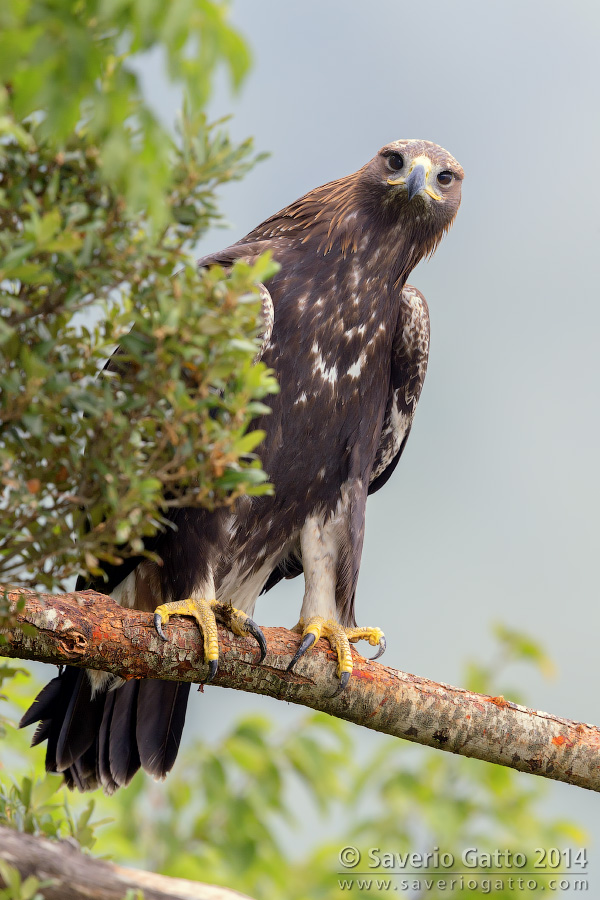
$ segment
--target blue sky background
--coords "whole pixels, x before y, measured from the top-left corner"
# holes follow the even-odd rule
[[[272,154],[241,182],[226,187],[220,197],[231,230],[210,232],[198,250],[203,253],[223,247],[310,188],[357,169],[391,139],[424,137],[444,145],[465,167],[463,203],[455,225],[431,262],[421,264],[409,279],[427,296],[433,323],[430,366],[417,417],[402,463],[387,488],[369,500],[365,549],[357,599],[358,623],[381,626],[388,636],[387,664],[440,681],[459,683],[466,658],[486,659],[492,651],[491,623],[500,621],[536,636],[558,665],[553,681],[516,667],[511,678],[532,706],[581,721],[600,722],[597,667],[600,620],[598,597],[600,319],[599,306],[599,6],[583,0],[430,1],[421,5],[381,0],[304,0],[302,4],[257,0],[232,3],[232,18],[252,47],[255,65],[240,94],[233,98],[225,76],[219,78],[209,112],[214,119],[232,113],[231,134],[239,140],[253,134],[257,149]],[[281,721],[293,722],[304,712],[276,702],[214,688],[194,697],[187,729],[223,729],[240,711],[260,707]],[[579,820],[599,838],[598,796],[570,786],[552,785],[548,810]],[[302,595],[301,578],[263,597],[255,616],[260,623],[292,626],[297,619]],[[169,123],[180,103],[178,91],[167,83],[158,57],[141,62],[146,92]],[[365,749],[381,738],[358,730]]]

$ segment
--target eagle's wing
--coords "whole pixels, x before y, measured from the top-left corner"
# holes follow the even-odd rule
[[[412,286],[406,285],[403,290],[398,325],[393,344],[390,388],[380,442],[370,479],[369,494],[376,492],[387,482],[398,463],[408,438],[425,378],[428,359],[430,328],[428,306],[422,293]]]
[[[392,348],[392,352],[389,395],[379,445],[371,474],[368,493],[372,494],[385,485],[396,467],[407,442],[426,374],[429,347],[430,327],[428,307],[423,294],[411,285],[405,285],[402,291],[398,322]],[[265,593],[285,578],[289,580],[303,573],[302,561],[298,553],[282,560],[270,575],[261,593]]]
[[[263,330],[261,334],[261,345],[253,361],[258,362],[262,357],[270,341],[274,324],[274,307],[272,298],[270,293],[263,283],[258,282],[258,287],[262,305],[261,315],[263,326]]]

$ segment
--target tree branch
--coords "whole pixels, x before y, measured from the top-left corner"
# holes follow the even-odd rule
[[[527,708],[498,697],[482,695],[414,676],[365,660],[354,652],[354,672],[347,689],[338,697],[331,696],[335,687],[335,657],[325,640],[320,640],[290,673],[285,670],[299,642],[299,636],[283,628],[264,628],[269,651],[263,664],[258,666],[256,643],[219,628],[220,662],[214,685],[262,694],[303,705],[393,736],[590,789],[600,792],[600,729]],[[180,617],[168,623],[168,641],[164,643],[156,636],[150,614],[124,608],[104,595],[91,591],[61,595],[54,595],[6,589],[13,603],[24,596],[27,605],[16,621],[35,625],[38,633],[32,638],[16,627],[6,634],[8,643],[0,646],[0,655],[105,670],[126,678],[145,677],[200,682],[207,676],[200,636],[195,622]]]
[[[251,900],[247,896],[229,889],[123,867],[93,858],[80,852],[74,840],[54,841],[17,832],[9,828],[0,827],[0,859],[17,869],[23,879],[32,876],[41,881],[52,880],[52,885],[43,888],[44,900],[124,900],[130,890],[135,897],[143,896],[144,900]],[[0,888],[4,884],[0,873]]]

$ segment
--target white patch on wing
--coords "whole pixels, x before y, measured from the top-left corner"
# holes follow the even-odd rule
[[[304,403],[307,401],[307,396],[306,392],[302,392],[302,394],[295,400],[293,405]]]
[[[358,336],[363,336],[366,330],[366,324],[362,324],[358,326],[353,326],[343,333],[344,338],[349,341]]]
[[[395,449],[394,455],[399,449],[402,441],[412,421],[412,417],[400,411],[398,407],[396,392],[394,402],[392,405],[390,419],[390,431],[393,436],[394,447]]]
[[[379,447],[377,462],[372,471],[370,478],[370,484],[389,466],[399,451],[403,440],[411,425],[414,414],[410,415],[400,411],[398,404],[398,392],[395,392],[389,416],[382,430]]]
[[[263,332],[261,346],[254,360],[256,362],[261,359],[267,349],[271,347],[271,338],[274,322],[274,308],[271,296],[264,284],[258,283],[259,292],[262,304],[262,309],[261,314],[263,322]]]
[[[315,341],[312,346],[311,351],[317,357],[314,365],[315,371],[319,373],[324,381],[329,382],[332,386],[337,381],[338,375],[337,364],[335,361],[332,366],[327,366],[317,342]]]
[[[349,375],[353,378],[358,378],[365,364],[367,359],[367,355],[364,349],[360,354],[357,360],[348,368],[347,373]]]

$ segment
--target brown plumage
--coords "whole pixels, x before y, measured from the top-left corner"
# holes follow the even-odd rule
[[[432,253],[454,219],[460,203],[463,170],[447,151],[427,141],[398,141],[388,145],[357,172],[311,191],[262,223],[239,242],[199,261],[202,266],[231,264],[270,250],[281,268],[262,292],[268,321],[261,358],[276,371],[281,390],[271,401],[271,413],[253,423],[267,433],[259,455],[275,487],[275,497],[241,498],[232,510],[207,511],[182,508],[172,513],[176,529],[157,536],[150,547],[164,560],[162,566],[140,557],[108,570],[108,584],[96,579],[86,585],[111,592],[123,604],[146,609],[191,598],[225,601],[251,615],[260,592],[274,587],[281,578],[305,573],[305,593],[300,616],[304,623],[303,653],[319,632],[327,635],[338,651],[341,685],[346,684],[344,629],[355,625],[354,605],[363,539],[366,498],[388,480],[405,446],[425,376],[429,343],[429,320],[426,302],[418,290],[405,284],[409,273],[422,257]],[[22,722],[43,721],[40,739],[48,738],[47,766],[53,771],[64,771],[67,782],[85,790],[101,783],[108,792],[127,782],[140,764],[154,776],[163,777],[173,764],[183,726],[187,693],[159,681],[105,693],[112,680],[98,672],[90,676],[67,669],[53,687],[42,693]],[[347,635],[377,641],[376,629],[360,629]],[[79,729],[73,713],[80,715],[87,702],[89,725]]]

